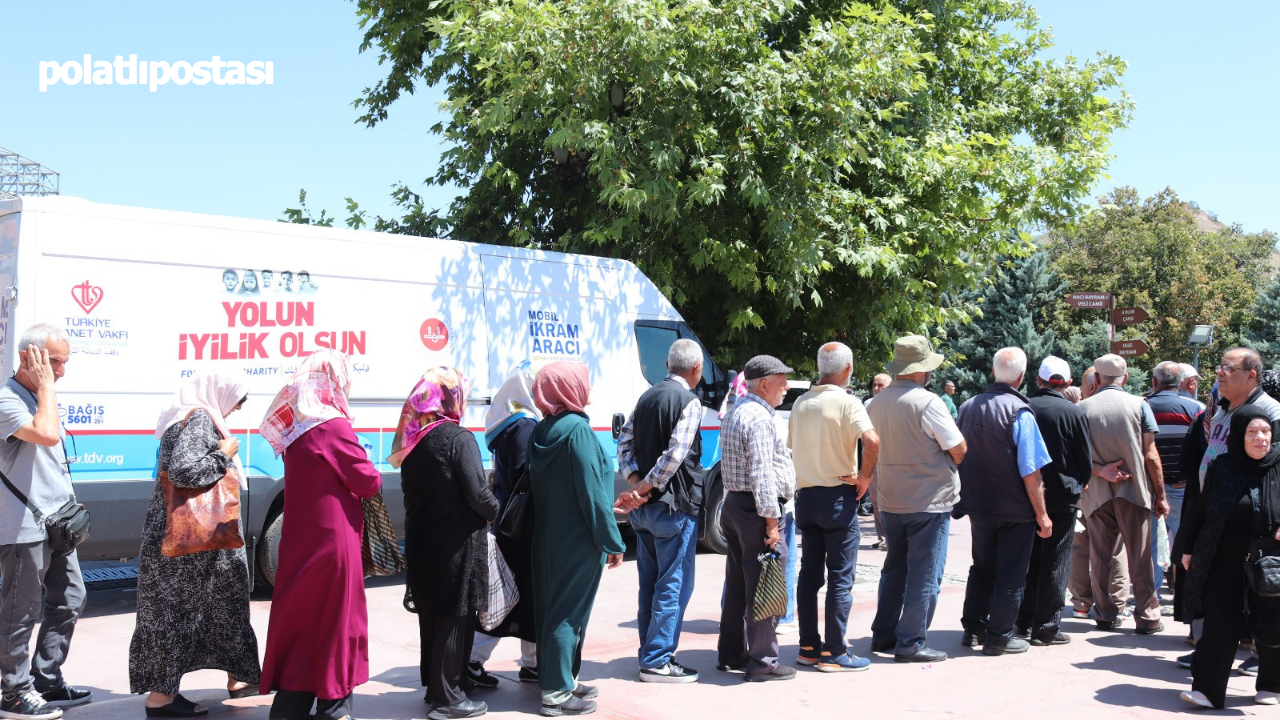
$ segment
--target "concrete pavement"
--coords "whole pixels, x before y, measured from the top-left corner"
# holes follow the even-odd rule
[[[960,645],[963,586],[944,586],[929,643],[952,658],[933,665],[896,664],[891,657],[875,656],[867,672],[826,674],[803,668],[793,682],[753,684],[715,670],[720,593],[724,571],[722,556],[701,553],[697,563],[697,583],[681,644],[680,662],[701,671],[702,681],[695,685],[649,685],[636,681],[635,565],[631,558],[618,570],[606,571],[589,629],[581,680],[600,686],[598,715],[643,720],[734,717],[785,718],[909,716],[987,717],[1146,718],[1188,708],[1176,695],[1190,686],[1189,672],[1175,665],[1174,658],[1191,650],[1184,641],[1186,627],[1167,618],[1165,632],[1149,637],[1133,635],[1131,622],[1122,633],[1098,633],[1091,621],[1066,619],[1063,626],[1074,642],[1065,646],[1032,649],[1025,655],[988,657]],[[144,718],[142,697],[128,694],[128,645],[134,625],[133,594],[129,589],[91,592],[89,614],[79,622],[65,670],[69,683],[94,689],[94,703],[66,711],[72,720],[107,720]],[[402,579],[370,580],[368,592],[371,624],[371,682],[357,689],[356,716],[365,720],[421,718],[426,714],[418,673],[418,635],[415,617],[402,609]],[[537,713],[540,703],[538,690],[516,683],[517,641],[501,642],[488,668],[504,680],[499,689],[472,694],[490,704],[490,718],[523,718]],[[206,670],[186,676],[182,694],[211,707],[210,717],[265,720],[271,698],[227,700],[224,674]],[[856,587],[849,634],[855,654],[869,654],[869,627],[875,611],[875,567],[863,567]],[[1253,679],[1236,675],[1231,681],[1227,713],[1280,717],[1280,709],[1253,705]],[[966,576],[969,562],[968,524],[953,521],[946,573],[954,581]],[[260,642],[265,641],[270,603],[266,598],[253,601],[252,617]],[[885,555],[868,547],[875,537],[867,518],[859,565],[878,566]],[[784,662],[794,662],[797,635],[781,637]]]

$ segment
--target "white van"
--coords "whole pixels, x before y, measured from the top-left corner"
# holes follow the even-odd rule
[[[239,436],[249,483],[244,529],[263,580],[272,582],[283,507],[282,463],[255,430],[268,404],[304,356],[318,348],[332,347],[352,355],[355,371],[351,401],[358,436],[383,473],[387,504],[402,531],[403,511],[398,472],[385,463],[403,400],[427,366],[446,364],[461,368],[473,385],[465,419],[485,454],[483,418],[490,398],[512,366],[523,360],[582,360],[592,371],[591,421],[606,452],[616,456],[615,436],[642,391],[663,378],[667,349],[677,337],[695,338],[673,306],[633,263],[618,260],[360,231],[105,205],[65,196],[0,201],[0,371],[11,376],[17,357],[16,340],[27,326],[44,321],[63,327],[71,340],[71,359],[57,388],[75,492],[92,512],[92,534],[80,551],[83,560],[136,557],[147,503],[152,493],[158,443],[153,432],[159,412],[181,381],[200,369],[243,374],[251,388],[248,403],[228,421]],[[726,377],[708,356],[701,392],[708,407],[703,425],[703,463],[710,468],[719,458],[717,409],[727,388]],[[707,475],[713,522],[704,523],[704,541],[720,549],[718,473]]]

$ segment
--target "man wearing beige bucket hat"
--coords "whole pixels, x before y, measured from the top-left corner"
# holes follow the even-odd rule
[[[893,359],[885,368],[894,379],[866,408],[882,439],[877,468],[877,495],[874,502],[881,511],[888,549],[880,580],[877,613],[872,625],[872,652],[893,652],[897,662],[935,662],[947,659],[946,654],[926,646],[926,633],[934,615],[946,553],[951,509],[959,499],[960,484],[956,466],[962,461],[967,448],[964,438],[940,397],[926,389],[933,371],[941,365],[944,356],[932,351],[927,337],[911,334],[896,341]]]

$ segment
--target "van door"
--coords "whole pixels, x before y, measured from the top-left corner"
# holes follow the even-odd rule
[[[718,412],[727,391],[727,381],[724,373],[716,364],[704,346],[688,325],[680,320],[636,320],[634,329],[642,372],[650,386],[659,382],[666,376],[666,361],[671,344],[678,339],[690,339],[698,343],[703,350],[703,378],[694,391],[702,401],[704,408],[704,419],[702,425],[703,452],[702,463],[704,467],[711,467],[719,458],[719,429]]]

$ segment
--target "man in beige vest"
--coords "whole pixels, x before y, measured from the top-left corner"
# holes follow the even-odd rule
[[[1158,430],[1153,414],[1144,400],[1123,390],[1127,375],[1127,363],[1122,357],[1110,353],[1094,361],[1099,390],[1079,405],[1089,420],[1095,479],[1081,498],[1080,505],[1089,534],[1090,567],[1096,624],[1100,630],[1114,630],[1119,626],[1120,610],[1107,591],[1118,543],[1124,541],[1130,568],[1147,569],[1152,567],[1151,548],[1151,516],[1163,517],[1168,514],[1161,464],[1154,440]],[[1163,629],[1154,573],[1143,570],[1131,574],[1137,607],[1134,614],[1137,634],[1153,634]]]

